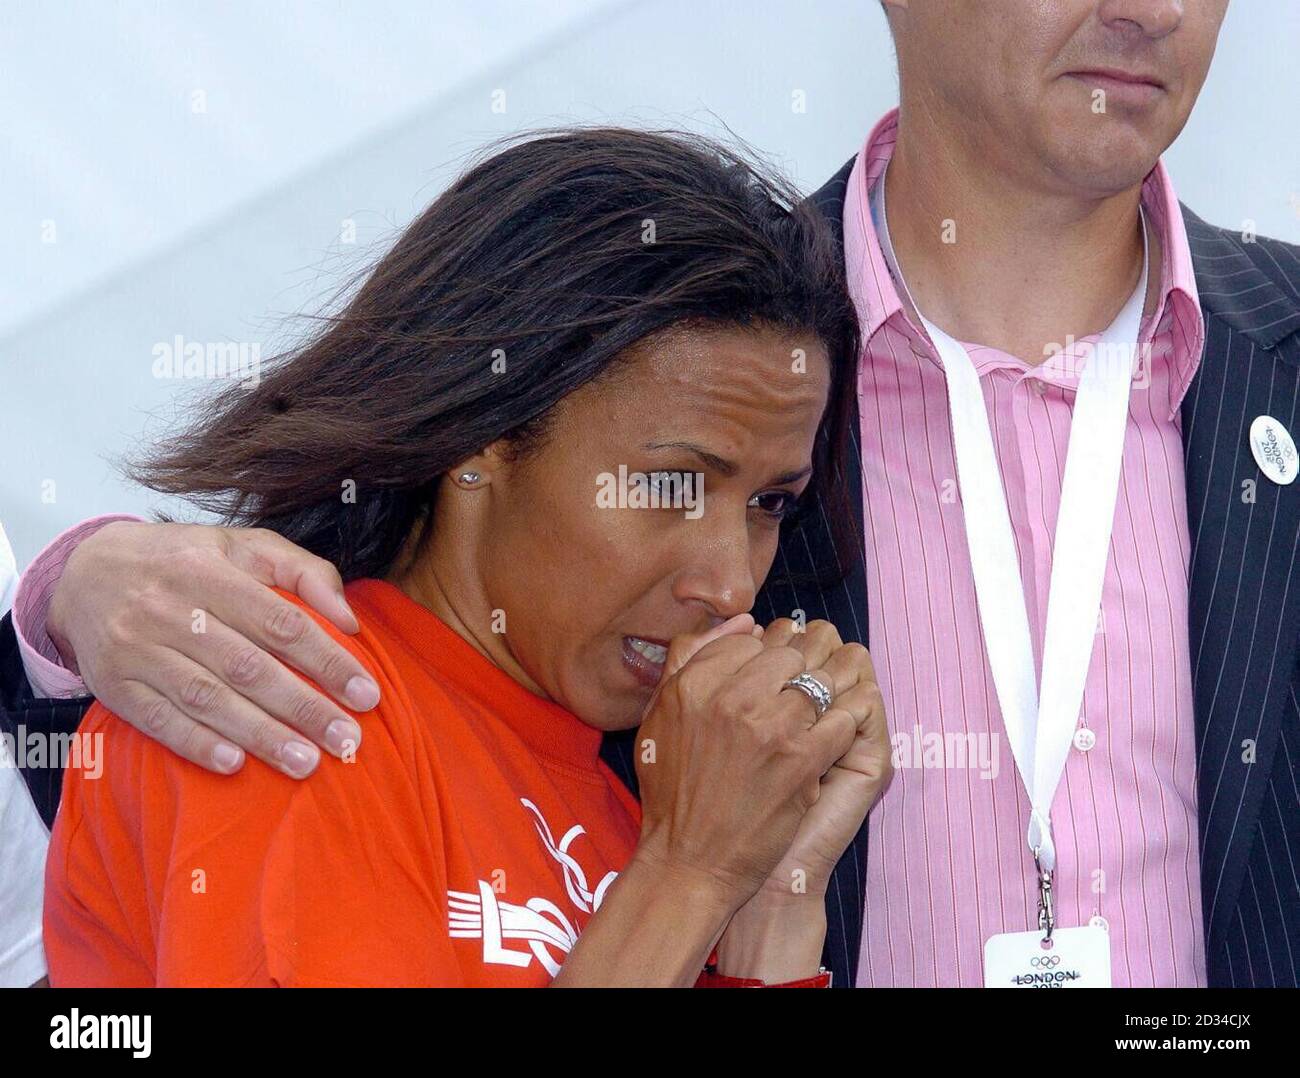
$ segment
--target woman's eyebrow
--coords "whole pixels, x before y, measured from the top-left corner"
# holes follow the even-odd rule
[[[679,449],[687,451],[698,457],[704,464],[725,477],[731,477],[735,475],[739,467],[733,462],[718,456],[693,443],[683,442],[670,442],[666,443],[652,442],[644,445],[643,449],[649,450],[666,449]]]
[[[772,485],[784,485],[796,483],[801,479],[811,474],[812,470],[812,466],[806,466],[795,471],[787,472],[775,477],[771,481]]]
[[[733,477],[739,469],[735,463],[710,452],[697,444],[687,442],[645,443],[642,448],[646,450],[669,449],[678,449],[687,451],[693,454],[709,467],[725,477]],[[793,484],[813,472],[811,466],[806,466],[800,469],[783,473],[773,478],[770,482],[774,485]]]

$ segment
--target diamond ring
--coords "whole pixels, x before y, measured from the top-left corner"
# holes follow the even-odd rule
[[[833,694],[821,681],[809,673],[805,672],[800,674],[786,682],[782,690],[795,689],[807,696],[813,703],[816,710],[816,716],[819,720],[831,706],[833,699]]]

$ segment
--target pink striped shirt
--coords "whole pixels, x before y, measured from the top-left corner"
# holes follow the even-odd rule
[[[896,777],[872,814],[859,986],[979,986],[986,937],[1036,927],[1037,886],[1025,841],[1029,804],[1007,743],[983,644],[965,535],[941,360],[904,311],[870,214],[870,194],[890,158],[897,136],[897,110],[878,123],[853,167],[844,208],[845,253],[850,286],[864,329],[858,381],[871,646],[895,746]],[[1195,796],[1195,757],[1188,623],[1189,543],[1179,405],[1199,362],[1204,332],[1183,222],[1168,176],[1159,163],[1143,184],[1143,204],[1163,243],[1159,302],[1139,332],[1152,345],[1148,377],[1135,378],[1100,619],[1076,741],[1065,770],[1051,814],[1059,864],[1054,885],[1058,925],[1071,927],[1101,916],[1108,923],[1115,986],[1203,986],[1205,982]],[[967,344],[984,390],[1021,566],[1036,660],[1040,662],[1054,533],[1078,367],[1067,354],[1035,367],[996,349]]]
[[[25,671],[35,696],[43,698],[71,698],[87,695],[88,691],[81,678],[67,669],[47,631],[49,609],[55,585],[76,546],[100,528],[117,520],[139,521],[143,518],[125,514],[109,514],[83,521],[62,532],[43,549],[21,575],[13,605],[13,623]]]

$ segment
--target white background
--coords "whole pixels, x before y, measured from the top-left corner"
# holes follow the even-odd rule
[[[89,515],[112,510],[146,512],[156,503],[116,477],[111,458],[165,433],[194,384],[153,378],[153,346],[170,340],[257,342],[266,358],[305,328],[293,315],[316,311],[347,273],[364,265],[441,189],[467,156],[493,136],[540,125],[589,120],[696,128],[722,135],[721,120],[811,191],[850,157],[897,93],[885,19],[874,0],[477,0],[470,2],[226,2],[108,3],[7,0],[0,12],[0,294],[0,513],[22,566],[59,530]],[[1191,122],[1166,157],[1181,197],[1204,218],[1235,229],[1252,219],[1261,233],[1300,242],[1300,4],[1293,0],[1234,0],[1208,82]],[[357,244],[339,243],[344,220],[356,221]],[[505,91],[505,114],[492,112],[493,91]],[[806,113],[791,109],[796,90],[806,95]]]

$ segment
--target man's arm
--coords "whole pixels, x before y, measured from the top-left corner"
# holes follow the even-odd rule
[[[357,631],[335,567],[269,532],[174,524],[149,524],[118,516],[85,522],[56,539],[33,563],[19,585],[14,614],[22,661],[34,691],[67,698],[87,689],[127,721],[187,759],[215,772],[231,773],[242,768],[245,750],[296,778],[306,777],[319,763],[317,744],[340,756],[357,749],[362,734],[354,720],[328,696],[302,681],[288,667],[296,668],[354,711],[369,711],[378,701],[378,688],[366,669],[299,609],[273,593],[271,584],[293,592],[344,632]],[[5,693],[23,693],[11,670],[3,685]]]
[[[61,533],[42,550],[22,574],[13,601],[13,626],[22,663],[32,696],[39,699],[71,699],[90,695],[73,662],[65,662],[48,632],[48,618],[51,599],[66,562],[79,544],[105,526],[116,521],[141,522],[140,518],[122,513],[91,518],[81,522]]]

